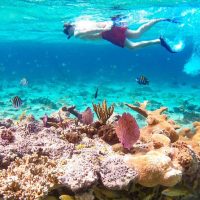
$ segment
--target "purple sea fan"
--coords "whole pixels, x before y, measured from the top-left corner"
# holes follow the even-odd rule
[[[92,111],[90,107],[88,107],[85,111],[81,113],[81,122],[86,125],[88,125],[92,124],[93,120],[93,115]]]
[[[140,134],[140,131],[137,123],[134,117],[132,117],[132,115],[128,113],[123,113],[123,114],[116,123],[115,126],[116,133],[120,141],[124,148],[130,149],[134,143],[136,143],[139,138]]]

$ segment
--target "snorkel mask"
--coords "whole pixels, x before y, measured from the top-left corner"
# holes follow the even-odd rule
[[[128,25],[127,21],[127,17],[122,15],[117,15],[112,17],[111,18],[112,22],[113,20],[113,24],[114,26],[125,27]]]

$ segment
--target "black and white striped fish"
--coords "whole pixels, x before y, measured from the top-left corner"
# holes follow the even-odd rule
[[[141,85],[148,85],[149,84],[149,80],[144,76],[142,74],[140,77],[136,78],[136,82]]]
[[[17,109],[21,107],[22,105],[22,101],[20,97],[16,96],[11,99],[11,100],[13,107]]]

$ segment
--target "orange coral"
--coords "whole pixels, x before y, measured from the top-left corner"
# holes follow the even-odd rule
[[[195,153],[186,143],[181,141],[177,141],[172,145],[174,148],[174,160],[175,158],[182,167],[183,167],[185,175],[186,174],[193,174],[197,172],[199,164],[199,159]]]
[[[139,106],[135,106],[131,104],[124,104],[126,105],[133,110],[137,112],[143,116],[144,118],[145,116],[148,125],[145,127],[141,129],[141,139],[145,141],[148,141],[149,137],[149,135],[153,134],[154,132],[158,130],[162,130],[162,133],[168,137],[170,138],[171,142],[173,142],[177,141],[179,137],[176,131],[179,127],[180,126],[177,126],[173,120],[168,119],[168,117],[162,113],[168,109],[166,107],[162,107],[156,110],[152,111],[148,111],[146,108],[148,102],[146,101],[142,103],[139,103]]]
[[[200,122],[194,122],[193,125],[195,129],[195,133],[193,137],[192,138],[193,141],[200,142]]]
[[[178,183],[181,179],[182,175],[182,171],[175,165],[174,164],[169,156],[164,154],[165,153],[153,150],[144,155],[127,155],[125,158],[127,165],[133,168],[137,171],[139,176],[138,179],[138,183],[146,187],[153,187],[158,185],[169,186],[173,186]]]

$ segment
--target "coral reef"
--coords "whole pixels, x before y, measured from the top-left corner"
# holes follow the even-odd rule
[[[115,128],[112,124],[108,124],[100,126],[97,132],[99,137],[105,141],[106,142],[112,145],[118,143],[119,141],[119,140],[116,133]]]
[[[167,187],[173,186],[179,182],[181,181],[182,173],[181,167],[177,166],[176,165],[168,155],[158,151],[152,150],[153,151],[149,151],[146,155],[134,155],[129,155],[125,157],[126,163],[137,171],[139,175],[138,179],[138,183],[146,187],[153,187],[158,185],[169,186]]]
[[[48,193],[49,190],[58,183],[57,176],[54,170],[55,170],[56,163],[52,160],[45,156],[41,156],[34,154],[30,156],[26,155],[21,159],[17,158],[14,162],[11,163],[7,170],[2,170],[0,177],[1,180],[0,185],[0,194],[4,196],[5,199],[13,199],[17,200],[32,199],[38,199]]]
[[[76,110],[75,111],[76,106],[71,106],[69,107],[63,107],[62,110],[63,111],[69,112],[70,113],[76,117],[80,122],[86,125],[92,124],[93,120],[93,114],[91,108],[87,107],[85,111],[81,113]]]
[[[14,121],[8,119],[0,122],[0,199],[27,200],[54,200],[58,199],[67,200],[156,200],[154,199],[166,200],[170,199],[179,200],[200,199],[200,122],[193,122],[194,129],[184,128],[178,132],[178,127],[173,120],[170,119],[162,113],[168,109],[166,107],[162,107],[156,110],[150,111],[146,109],[147,101],[136,106],[127,103],[126,105],[146,118],[147,126],[139,128],[136,121],[130,114],[125,113],[121,116],[111,119],[114,107],[107,108],[106,100],[102,105],[94,105],[94,110],[98,117],[98,121],[93,122],[93,114],[91,109],[87,108],[84,112],[80,113],[73,107],[65,107],[49,116],[45,115],[39,122],[31,115],[27,117],[25,113],[20,116],[20,120]],[[77,119],[68,118],[70,113],[76,116]]]
[[[102,103],[102,105],[98,104],[99,105],[93,104],[93,108],[100,122],[105,125],[109,118],[110,118],[114,111],[114,105],[112,105],[109,107],[107,107],[107,103],[105,99]]]
[[[135,106],[131,104],[124,104],[126,105],[133,110],[137,112],[141,115],[146,118],[147,126],[141,129],[141,137],[144,139],[148,138],[148,136],[152,134],[157,131],[158,131],[163,134],[170,138],[171,142],[173,142],[177,141],[179,137],[177,132],[176,131],[179,127],[180,126],[176,125],[174,121],[167,118],[167,116],[162,113],[168,109],[166,107],[162,107],[156,110],[152,111],[148,111],[146,108],[148,101],[146,101],[142,103],[139,103],[139,106]]]
[[[76,192],[84,188],[85,189],[89,188],[96,183],[97,183],[98,179],[97,173],[99,170],[99,163],[98,165],[99,159],[98,160],[99,154],[95,150],[93,151],[87,151],[87,149],[84,153],[84,150],[80,155],[76,155],[76,154],[72,157],[66,166],[64,175],[60,178],[61,184],[64,185],[68,188],[74,192]]]
[[[106,188],[116,190],[120,190],[128,188],[130,182],[132,181],[136,182],[138,176],[137,172],[133,169],[130,168],[125,164],[123,156],[115,155],[116,156],[104,158],[101,162],[101,167],[100,174],[102,182],[102,183]],[[118,182],[117,186],[116,184],[116,179]]]

